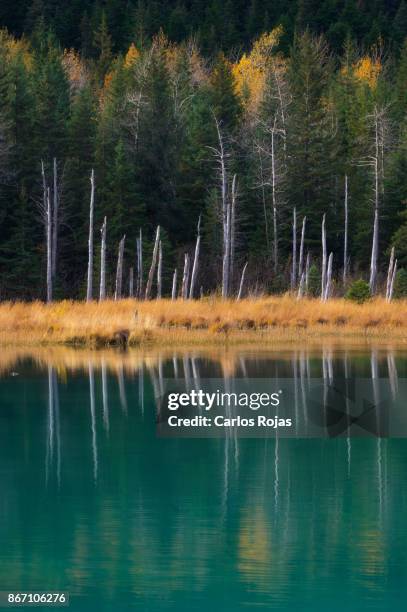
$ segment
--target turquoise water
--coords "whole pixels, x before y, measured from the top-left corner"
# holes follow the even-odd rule
[[[407,606],[407,442],[402,439],[315,439],[311,440],[269,439],[157,439],[154,391],[162,375],[174,367],[186,375],[220,375],[226,364],[185,356],[145,363],[142,376],[139,367],[120,367],[120,355],[111,369],[94,360],[74,370],[49,362],[40,367],[31,360],[22,360],[4,368],[0,380],[0,590],[68,591],[74,611],[137,610],[147,611],[332,610],[401,610]],[[407,374],[407,355],[381,352],[346,356],[346,367],[365,375],[374,372],[390,377],[396,386],[398,377]],[[271,355],[234,358],[236,373],[262,376],[279,372],[302,372],[304,355]],[[314,371],[325,368],[337,370],[344,367],[344,356],[314,354],[306,365]]]

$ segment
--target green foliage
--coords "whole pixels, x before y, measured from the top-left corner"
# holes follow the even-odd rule
[[[321,291],[321,275],[320,271],[316,265],[312,264],[310,267],[308,275],[308,295],[312,297],[316,297],[320,295]]]
[[[407,270],[404,268],[402,268],[397,271],[394,286],[394,298],[407,298]]]
[[[364,279],[358,279],[360,280],[353,281],[349,287],[346,293],[345,298],[351,301],[361,304],[367,301],[370,297],[370,292],[369,285]]]

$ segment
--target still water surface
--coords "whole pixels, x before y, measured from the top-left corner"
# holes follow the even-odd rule
[[[396,390],[398,377],[407,377],[407,354],[393,350],[329,351],[222,354],[213,358],[200,354],[156,355],[94,355],[67,353],[3,359],[0,371],[0,590],[66,591],[71,595],[70,609],[76,612],[99,610],[185,611],[294,610],[403,610],[407,603],[407,442],[403,439],[157,439],[155,398],[162,377],[175,374],[184,378],[246,376],[328,376],[345,370],[363,376],[387,376]]]

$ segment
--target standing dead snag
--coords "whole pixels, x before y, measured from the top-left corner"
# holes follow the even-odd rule
[[[327,257],[326,234],[326,215],[324,212],[322,223],[322,262],[321,285],[321,300],[324,301],[325,297],[326,282],[327,270]]]
[[[393,293],[394,281],[397,265],[397,260],[395,260],[395,249],[396,248],[392,247],[391,252],[388,271],[386,289],[386,301],[389,302],[391,301]]]
[[[388,301],[391,302],[391,301],[393,297],[394,287],[397,270],[398,260],[397,262],[397,258],[394,263],[392,275],[390,284]]]
[[[59,210],[58,184],[57,175],[57,161],[55,157],[53,160],[53,204],[52,237],[52,276],[55,280],[56,272],[57,252],[58,232],[59,220],[58,216]]]
[[[225,298],[229,295],[230,282],[231,262],[231,257],[232,224],[234,212],[232,210],[234,203],[230,201],[228,190],[228,182],[226,162],[229,155],[225,152],[224,138],[221,130],[219,121],[214,116],[218,138],[218,148],[209,147],[214,153],[218,163],[220,180],[221,206],[221,215],[223,235],[222,242],[222,297]],[[232,192],[235,190],[236,178],[234,177],[232,185]],[[232,199],[236,197],[236,191]]]
[[[123,264],[124,250],[125,238],[126,236],[124,235],[119,244],[118,258],[117,265],[116,277],[115,290],[115,301],[121,299],[122,295],[122,286]]]
[[[137,297],[142,300],[143,288],[143,276],[142,253],[142,230],[140,227],[139,236],[136,241],[137,245]]]
[[[379,252],[379,236],[380,206],[384,193],[384,171],[385,151],[388,139],[388,122],[385,108],[379,108],[375,105],[373,113],[367,118],[370,120],[372,131],[371,154],[367,156],[359,162],[359,166],[367,166],[372,169],[373,177],[373,207],[374,211],[372,243],[370,269],[369,289],[372,295],[376,292],[377,278],[377,271]]]
[[[343,272],[343,284],[345,288],[347,280],[348,264],[348,178],[345,174],[345,185],[344,206],[345,219],[344,222],[344,249]]]
[[[299,259],[298,272],[298,277],[300,280],[303,273],[303,266],[304,248],[305,236],[306,220],[306,216],[304,216],[302,224],[301,238],[300,247]]]
[[[132,298],[134,297],[134,271],[133,267],[130,267],[129,274],[129,297]]]
[[[194,295],[194,289],[197,275],[199,255],[201,238],[200,230],[201,220],[201,216],[199,216],[197,230],[197,238],[195,248],[194,258],[192,270],[190,287],[189,294],[189,299],[193,299]]]
[[[294,208],[293,211],[292,237],[292,261],[291,284],[291,289],[294,290],[296,285],[296,275],[297,271],[296,269],[297,263],[296,265],[297,255],[297,221],[296,208]]]
[[[325,287],[324,297],[323,298],[326,302],[329,298],[331,293],[332,273],[333,253],[331,252],[329,256],[327,269]]]
[[[47,188],[46,197],[47,206],[46,219],[46,226],[47,248],[47,301],[48,303],[52,302],[53,296],[52,271],[52,212],[50,192],[49,188]]]
[[[102,301],[105,299],[106,295],[106,243],[107,223],[107,219],[108,218],[104,217],[104,221],[101,230],[101,246],[100,269],[100,277],[99,300]]]
[[[157,299],[161,299],[162,295],[162,243],[160,239],[159,244],[159,254],[158,258],[157,279]]]
[[[173,302],[176,298],[177,286],[177,269],[175,269],[173,274],[172,287],[172,297],[171,295]]]
[[[153,280],[154,278],[155,270],[157,263],[159,245],[160,235],[160,226],[157,226],[155,241],[153,252],[152,260],[147,283],[145,295],[146,300],[150,299],[151,292]]]
[[[237,297],[237,300],[240,300],[242,296],[244,280],[245,279],[245,275],[248,263],[246,262],[243,268],[240,281],[239,290]]]
[[[86,301],[92,300],[93,288],[93,234],[94,212],[94,200],[95,188],[94,171],[92,168],[90,181],[91,183],[90,209],[89,216],[89,226],[88,249],[88,261],[87,284],[87,292]]]
[[[181,292],[181,296],[184,300],[187,299],[188,295],[189,273],[189,256],[186,252],[184,259],[184,266],[182,284]]]

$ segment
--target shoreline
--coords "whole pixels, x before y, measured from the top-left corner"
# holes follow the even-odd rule
[[[359,305],[343,299],[333,299],[324,303],[317,299],[298,300],[288,295],[244,299],[239,302],[212,297],[200,300],[156,300],[147,302],[128,299],[119,301],[89,302],[60,301],[48,305],[38,302],[3,302],[0,306],[0,346],[54,346],[61,345],[97,349],[111,347],[188,347],[222,346],[271,347],[277,345],[301,343],[308,346],[326,341],[334,341],[340,344],[369,344],[394,343],[407,346],[407,299],[388,303],[381,297]]]

